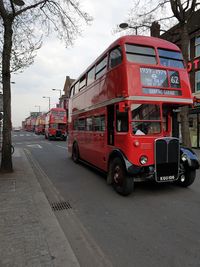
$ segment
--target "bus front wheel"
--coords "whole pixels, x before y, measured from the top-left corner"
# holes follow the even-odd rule
[[[196,176],[196,170],[191,170],[187,169],[183,175],[182,174],[178,181],[178,185],[182,186],[183,187],[187,187],[191,185],[194,181]]]
[[[73,144],[72,153],[72,160],[76,163],[80,162],[79,161],[79,151],[78,144],[76,143]]]
[[[132,193],[134,187],[134,183],[133,178],[127,176],[126,171],[124,164],[120,158],[114,158],[110,164],[110,173],[112,181],[113,187],[117,193],[122,194],[120,195],[126,196]]]

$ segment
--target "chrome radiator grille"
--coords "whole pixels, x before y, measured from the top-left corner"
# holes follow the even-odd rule
[[[179,139],[175,138],[166,138],[168,137],[160,139],[155,140],[155,173],[156,179],[158,182],[171,181],[175,180],[178,178],[179,166],[179,158],[180,148]]]

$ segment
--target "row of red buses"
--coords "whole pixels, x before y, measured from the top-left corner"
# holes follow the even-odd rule
[[[66,129],[67,125],[66,114],[66,110],[62,108],[51,108],[49,112],[46,114],[45,121],[45,138],[50,140],[55,139],[60,139],[65,141],[67,136],[67,132]]]
[[[45,120],[46,114],[42,114],[40,115],[36,118],[35,127],[35,134],[39,134],[37,135],[43,134],[44,136],[45,130]]]
[[[35,128],[36,118],[37,117],[32,116],[28,117],[25,121],[24,128],[25,130],[30,132],[34,132]]]
[[[187,72],[183,58],[179,48],[175,45],[167,41],[153,37],[135,36],[124,36],[115,41],[71,86],[69,105],[69,127],[68,150],[75,162],[82,160],[106,172],[108,184],[112,184],[115,190],[122,195],[127,195],[132,192],[136,181],[142,181],[153,180],[159,183],[177,183],[186,187],[194,182],[199,162],[194,152],[190,149],[181,146],[179,140],[175,135],[178,107],[192,104],[192,95]]]

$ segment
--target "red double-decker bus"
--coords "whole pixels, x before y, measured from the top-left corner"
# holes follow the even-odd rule
[[[129,195],[133,190],[135,181],[155,180],[160,183],[165,182],[175,182],[185,187],[190,185],[195,181],[196,171],[199,166],[198,159],[192,150],[181,146],[177,134],[177,115],[181,106],[192,104],[192,96],[186,67],[180,49],[175,45],[167,41],[158,38],[139,36],[124,36],[115,41],[71,86],[69,105],[69,132],[68,149],[74,161],[84,160],[107,173],[107,182],[112,185],[116,191],[123,195]]]
[[[36,118],[35,129],[35,134],[41,135],[39,134],[44,134],[45,130],[45,120],[46,114],[42,114],[40,115]]]
[[[62,108],[53,108],[46,114],[45,121],[45,136],[46,140],[48,138],[49,140],[56,139],[66,140],[67,133],[66,130],[66,121],[67,123],[66,116],[66,110]]]

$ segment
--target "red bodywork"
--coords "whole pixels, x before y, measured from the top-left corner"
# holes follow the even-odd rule
[[[45,132],[45,122],[46,114],[41,114],[43,115],[39,115],[36,119],[35,128],[35,134],[44,134]]]
[[[66,121],[67,123],[66,114],[66,110],[62,108],[53,108],[46,114],[45,123],[45,137],[49,139],[59,139],[66,140]]]
[[[115,47],[121,47],[122,53],[122,63],[111,69],[107,68],[106,73],[82,90],[70,97],[69,106],[69,132],[68,147],[70,154],[75,141],[78,145],[80,157],[86,161],[105,171],[108,170],[109,157],[113,150],[119,150],[123,153],[130,163],[141,167],[140,158],[144,155],[148,158],[148,162],[142,166],[147,166],[154,164],[155,160],[154,155],[154,141],[158,138],[172,135],[172,110],[180,106],[192,104],[192,95],[188,76],[186,68],[165,67],[161,65],[158,53],[158,48],[179,52],[180,50],[177,46],[167,41],[158,38],[138,36],[125,36],[116,41],[88,68],[72,86],[72,91],[75,84],[96,64]],[[158,108],[159,112],[161,129],[159,133],[155,133],[146,135],[134,135],[132,131],[133,122],[131,109],[133,105],[150,104],[155,104]],[[165,73],[168,80],[171,72],[178,73],[180,84],[180,88],[174,88],[170,87],[164,88],[160,86],[150,86],[144,89],[141,77],[141,71],[148,72],[148,70],[152,72],[158,72]],[[157,64],[150,64],[131,62],[127,60],[125,48],[125,44],[133,44],[151,47],[155,49]],[[117,131],[116,121],[117,111],[127,111],[128,121],[128,129],[125,133]],[[105,128],[100,131],[88,128],[87,123],[89,117],[93,119],[99,116],[104,116],[105,120]],[[80,126],[78,130],[75,125],[77,121],[81,123],[85,122],[84,126]],[[181,95],[169,95],[172,93],[177,94]],[[113,127],[109,122],[112,121]],[[167,124],[166,128],[162,125]],[[167,112],[163,111],[167,108]]]
[[[30,132],[34,132],[35,128],[36,121],[36,117],[33,117],[31,116],[27,118],[25,122],[25,130]]]

